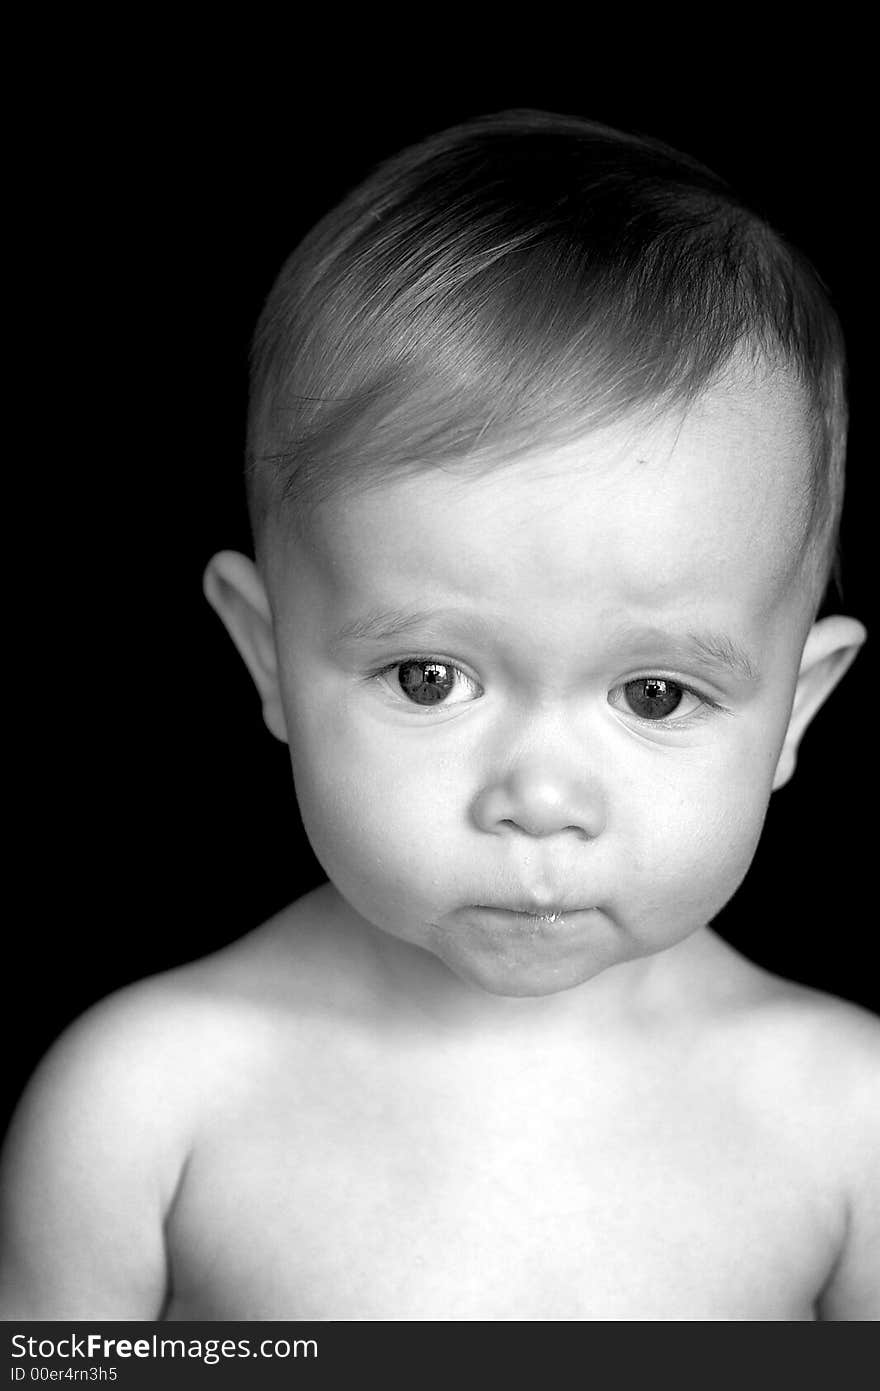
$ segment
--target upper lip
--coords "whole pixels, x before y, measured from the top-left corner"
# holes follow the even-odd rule
[[[529,901],[522,901],[514,903],[494,904],[486,904],[481,906],[502,911],[518,913],[538,917],[546,917],[552,914],[559,915],[581,910],[585,905],[555,901],[551,902],[546,900],[541,902]]]

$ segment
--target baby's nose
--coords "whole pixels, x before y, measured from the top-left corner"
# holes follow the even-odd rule
[[[594,778],[585,770],[558,760],[552,762],[544,758],[532,758],[511,768],[485,785],[474,800],[472,812],[475,823],[480,829],[493,834],[520,832],[537,837],[544,837],[571,830],[586,840],[598,836],[605,825],[604,797]]]

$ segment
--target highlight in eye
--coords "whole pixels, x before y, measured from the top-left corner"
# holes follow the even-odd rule
[[[394,695],[402,696],[411,704],[423,707],[460,704],[483,693],[478,685],[453,662],[433,657],[410,657],[386,667],[375,675],[389,687]]]

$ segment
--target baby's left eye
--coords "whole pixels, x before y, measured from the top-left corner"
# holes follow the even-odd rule
[[[662,721],[674,713],[683,718],[695,713],[705,702],[691,690],[677,682],[664,677],[647,676],[631,680],[616,688],[612,695],[622,697],[629,711],[642,720]],[[611,699],[612,706],[619,703]]]

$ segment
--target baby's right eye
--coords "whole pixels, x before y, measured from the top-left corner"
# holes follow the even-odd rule
[[[411,704],[424,707],[457,704],[473,699],[482,694],[481,688],[454,663],[433,658],[408,658],[401,662],[390,665],[377,674],[391,688],[395,695],[402,693]],[[459,698],[454,698],[458,691]]]

